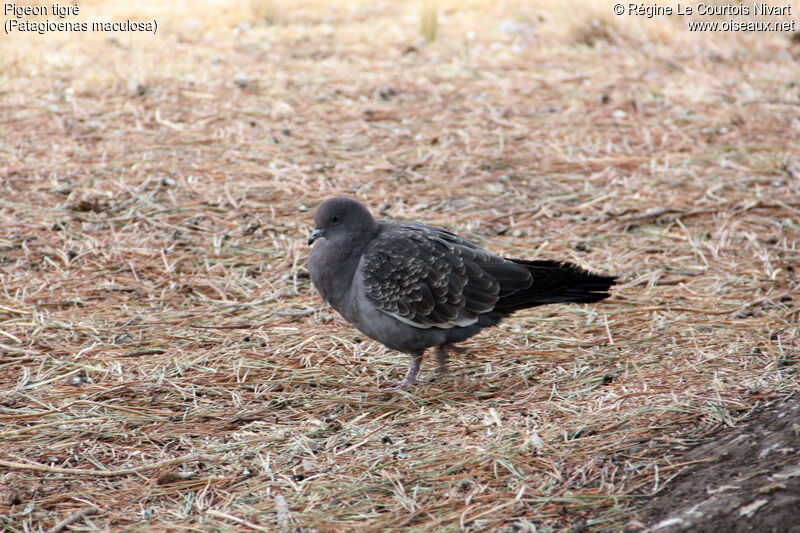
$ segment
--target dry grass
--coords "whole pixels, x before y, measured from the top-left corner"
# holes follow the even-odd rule
[[[583,522],[591,530],[616,530],[635,523],[634,508],[685,467],[681,454],[719,424],[731,424],[755,407],[797,391],[800,231],[800,81],[796,69],[800,48],[785,35],[688,34],[681,21],[618,17],[576,1],[561,9],[530,2],[473,2],[467,9],[439,1],[437,40],[423,44],[419,34],[422,4],[285,4],[275,1],[146,12],[141,6],[136,16],[161,19],[158,36],[15,36],[0,48],[0,226],[0,523],[7,532],[76,528],[141,531],[353,531],[558,531]],[[356,196],[385,216],[443,224],[508,257],[568,259],[623,278],[611,301],[590,307],[556,306],[527,312],[467,342],[470,352],[453,362],[453,378],[390,396],[376,391],[382,381],[403,375],[408,359],[362,337],[322,303],[307,281],[305,242],[314,205],[334,193]],[[87,18],[132,16],[112,3],[81,3]]]

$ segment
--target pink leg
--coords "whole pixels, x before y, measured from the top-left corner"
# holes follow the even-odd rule
[[[466,348],[460,347],[450,344],[444,344],[439,346],[436,353],[438,365],[437,373],[440,377],[446,375],[448,370],[447,368],[448,352],[450,351],[458,353],[462,353],[466,351]]]
[[[382,391],[389,391],[406,389],[410,388],[418,383],[416,378],[420,368],[422,359],[422,354],[417,355],[412,355],[412,361],[406,374],[400,382],[391,382],[387,383],[388,386],[382,389]]]

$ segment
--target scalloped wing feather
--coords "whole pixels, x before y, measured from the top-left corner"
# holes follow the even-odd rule
[[[500,295],[502,280],[504,293],[510,286],[520,288],[529,287],[533,280],[527,270],[489,252],[458,236],[439,228],[412,223],[408,224],[387,224],[384,230],[369,246],[362,258],[360,268],[368,299],[383,312],[405,323],[422,329],[463,327],[475,323],[481,314],[492,311]]]

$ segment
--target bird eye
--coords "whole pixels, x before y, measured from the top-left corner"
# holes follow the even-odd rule
[[[338,223],[340,219],[341,218],[337,215],[333,215],[335,216],[332,216],[331,221],[333,223]]]

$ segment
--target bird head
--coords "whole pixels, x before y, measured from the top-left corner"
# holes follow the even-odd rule
[[[314,221],[314,228],[308,239],[309,246],[319,239],[324,238],[334,243],[342,245],[350,245],[354,242],[366,241],[376,229],[376,222],[366,207],[354,199],[342,197],[334,197],[323,202],[315,212]]]

